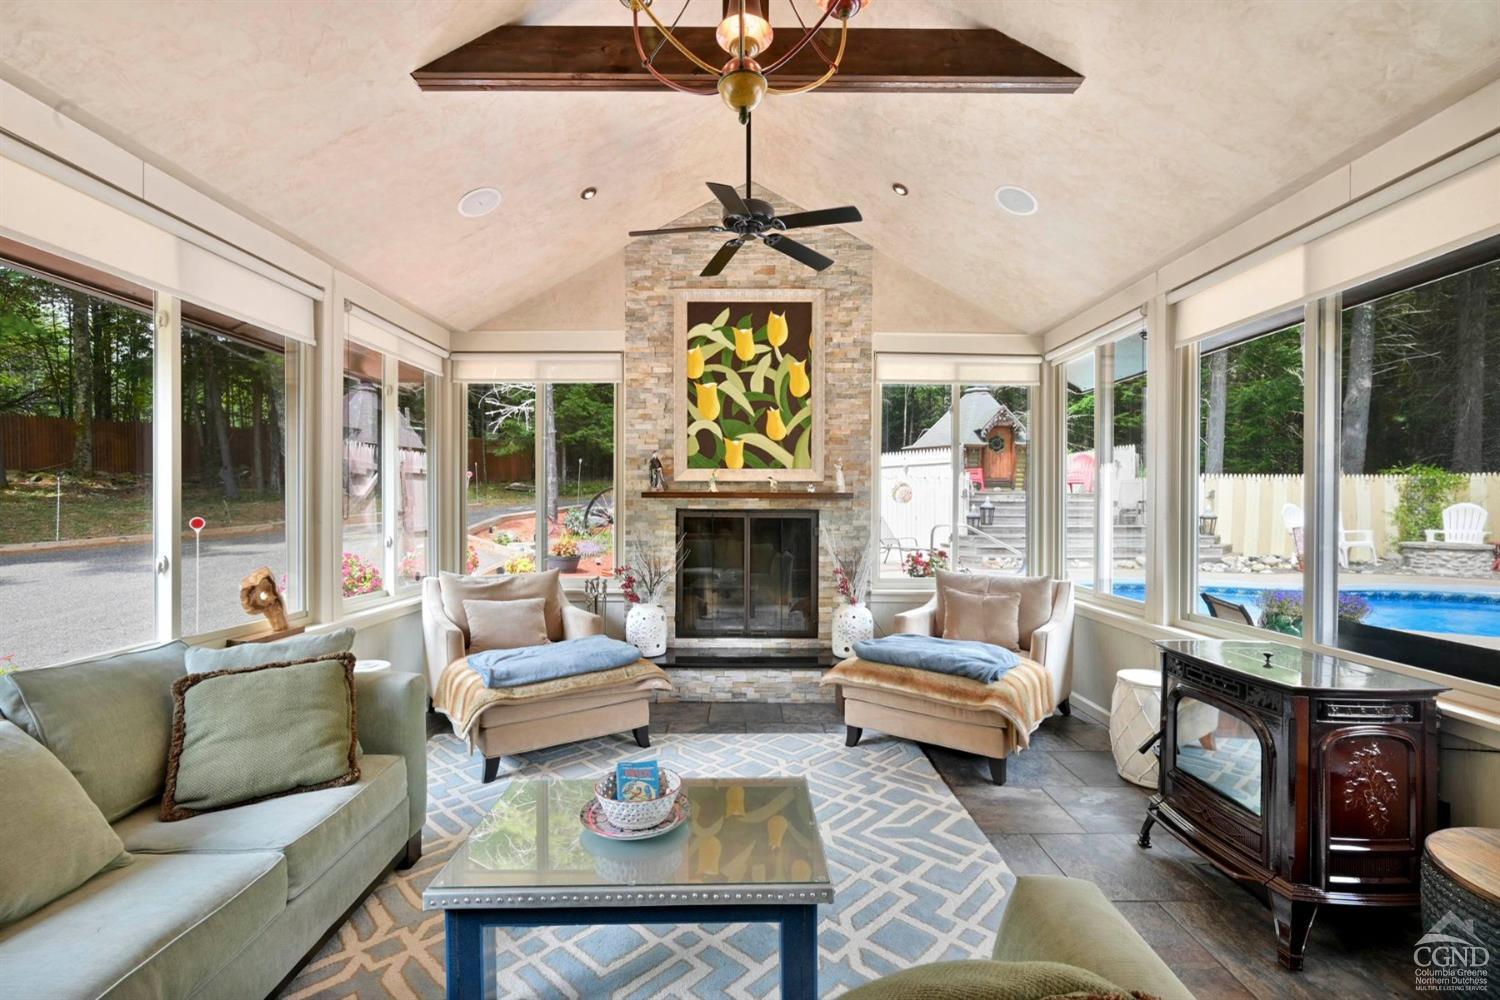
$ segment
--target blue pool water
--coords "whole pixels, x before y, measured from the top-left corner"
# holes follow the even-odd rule
[[[1492,593],[1434,590],[1358,589],[1341,591],[1356,594],[1369,602],[1372,610],[1365,624],[1406,631],[1500,637],[1500,591]],[[1269,590],[1292,588],[1280,587],[1259,587],[1207,586],[1205,590],[1220,599],[1244,605],[1258,617],[1261,611],[1260,597]],[[1115,582],[1112,592],[1117,596],[1139,601],[1144,599],[1144,584],[1136,582]],[[1207,614],[1207,608],[1200,599],[1196,611]]]

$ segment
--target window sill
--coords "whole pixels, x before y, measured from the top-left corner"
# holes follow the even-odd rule
[[[309,626],[307,632],[315,634],[322,633],[346,626],[360,629],[405,616],[420,610],[421,598],[419,593],[407,596],[383,598],[377,602],[362,602],[353,609],[347,607],[336,620]]]

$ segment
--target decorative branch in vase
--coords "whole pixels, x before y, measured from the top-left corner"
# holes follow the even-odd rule
[[[626,640],[637,647],[644,657],[662,656],[666,650],[666,613],[662,603],[687,557],[687,550],[683,539],[680,535],[670,556],[658,548],[632,543],[628,550],[629,561],[615,570],[615,577],[619,581],[621,594],[630,606],[626,618]]]
[[[833,652],[838,657],[854,656],[854,643],[874,636],[873,617],[866,603],[870,586],[871,568],[868,545],[862,542],[857,544],[838,536],[825,526],[822,532],[822,540],[832,568],[838,602],[833,614],[831,634]]]

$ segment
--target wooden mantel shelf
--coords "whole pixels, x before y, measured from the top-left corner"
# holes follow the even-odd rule
[[[722,490],[714,494],[706,489],[696,490],[678,490],[640,491],[641,499],[689,499],[704,500],[787,499],[825,500],[853,500],[854,493],[821,490],[809,492],[804,488],[789,487],[781,490]]]

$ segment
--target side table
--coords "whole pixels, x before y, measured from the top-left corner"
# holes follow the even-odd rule
[[[1155,752],[1139,753],[1138,748],[1162,727],[1161,706],[1162,674],[1157,669],[1128,669],[1119,671],[1111,702],[1110,742],[1118,773],[1126,780],[1144,787],[1157,789],[1159,761]],[[1212,747],[1212,735],[1218,724],[1218,710],[1202,703],[1195,703],[1179,712],[1178,737],[1181,741],[1198,741],[1206,747]]]

